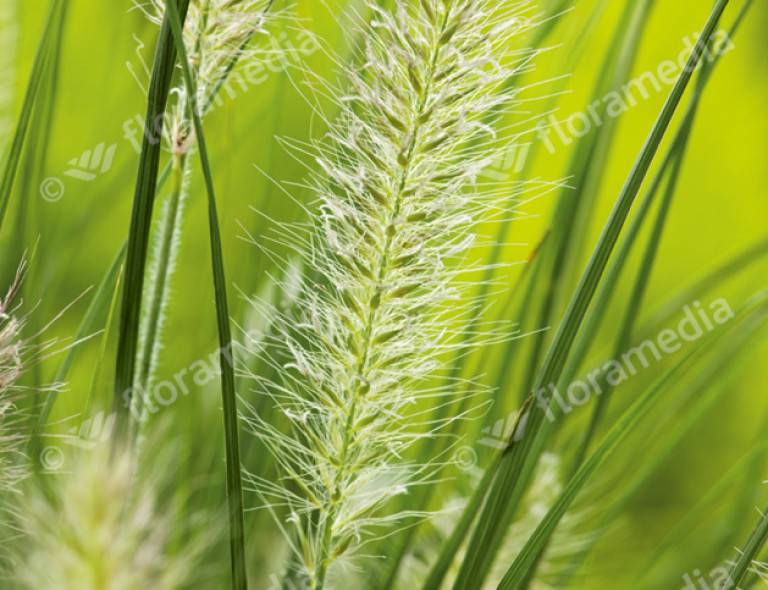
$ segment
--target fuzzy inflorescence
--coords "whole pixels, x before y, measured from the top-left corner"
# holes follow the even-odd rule
[[[407,518],[422,514],[386,512],[385,505],[393,498],[430,479],[431,466],[407,462],[408,449],[422,438],[437,436],[447,421],[430,419],[431,410],[445,402],[446,389],[425,384],[440,369],[447,351],[457,346],[448,332],[448,316],[456,314],[467,284],[459,278],[469,265],[456,266],[475,242],[475,226],[497,213],[499,191],[478,179],[484,168],[497,159],[502,146],[492,128],[520,91],[507,82],[531,63],[532,51],[511,49],[514,39],[534,25],[529,3],[503,7],[490,0],[424,0],[398,3],[393,13],[372,5],[373,18],[364,35],[363,66],[344,73],[349,90],[338,94],[341,112],[326,139],[316,146],[319,171],[313,179],[320,208],[308,246],[308,263],[318,278],[303,285],[298,319],[286,319],[277,339],[289,361],[279,364],[280,383],[258,382],[290,425],[286,431],[255,415],[249,419],[253,429],[272,451],[283,478],[275,483],[253,475],[254,486],[274,512],[287,512],[287,525],[282,524],[306,579],[313,588],[323,588],[333,565],[365,544],[366,536],[378,528],[387,532]]]
[[[158,505],[158,480],[138,471],[133,451],[102,444],[67,454],[62,471],[48,475],[53,478],[50,494],[31,489],[19,502],[20,519],[23,536],[13,578],[19,588],[59,590],[143,590],[148,588],[170,590],[183,587],[196,567],[195,559],[198,554],[191,541],[171,552],[171,524]]]
[[[191,0],[183,34],[185,46],[197,89],[196,104],[202,116],[214,105],[215,96],[237,63],[258,59],[261,52],[252,42],[254,36],[266,34],[267,21],[277,17],[277,13],[270,10],[274,0]],[[173,100],[170,107],[170,119],[167,131],[167,138],[175,153],[186,153],[192,142],[192,126],[188,111],[191,105],[185,84],[181,80],[172,90]],[[165,0],[151,0],[148,4],[136,3],[150,20],[159,26],[162,22],[165,11]]]
[[[27,473],[26,463],[23,459],[23,448],[26,438],[19,427],[22,419],[17,406],[20,390],[17,383],[23,372],[26,344],[22,336],[23,320],[17,315],[13,300],[21,280],[21,273],[4,298],[0,298],[0,523],[6,520],[7,513],[12,510],[8,505],[9,496],[18,492],[18,485]]]

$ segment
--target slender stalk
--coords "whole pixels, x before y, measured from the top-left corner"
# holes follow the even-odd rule
[[[170,276],[173,266],[172,262],[176,257],[175,235],[180,224],[180,219],[187,189],[188,167],[188,158],[186,153],[178,153],[173,155],[171,172],[172,184],[171,190],[162,213],[158,234],[154,237],[159,246],[151,278],[147,312],[142,337],[143,345],[140,356],[140,369],[137,376],[138,391],[146,393],[150,386],[159,347],[159,334],[161,327],[162,316],[167,305]],[[142,416],[141,423],[145,417],[141,405],[143,396],[139,395],[134,401],[135,406],[133,416]]]
[[[147,300],[148,310],[143,315],[141,339],[142,345],[138,355],[141,365],[137,381],[138,390],[146,392],[151,386],[160,345],[161,325],[171,292],[171,276],[178,253],[175,241],[182,226],[185,204],[189,197],[189,151],[192,147],[193,138],[189,137],[189,129],[192,125],[183,103],[188,100],[185,93],[179,92],[180,104],[176,113],[178,117],[173,122],[174,137],[170,138],[173,155],[158,183],[158,191],[162,181],[168,173],[172,174],[173,185],[156,232],[151,239],[156,246],[157,254],[152,266]],[[274,2],[269,1],[259,13],[253,13],[252,19],[244,18],[240,24],[234,17],[229,19],[230,39],[220,40],[220,44],[227,48],[228,55],[220,72],[216,67],[212,73],[199,73],[199,77],[206,78],[205,85],[198,88],[203,103],[201,113],[203,117],[210,111],[221,89],[247,49],[255,32],[255,28],[249,28],[250,21],[268,14]],[[207,37],[213,33],[207,28],[213,7],[212,0],[207,1],[189,17],[197,20],[195,33],[192,39],[184,39],[193,49],[196,63],[200,69],[204,59],[217,60],[218,56],[209,58],[205,52]],[[146,414],[140,414],[141,395],[135,401],[133,416],[141,416],[140,424],[145,423]],[[234,49],[229,48],[231,41],[237,45]],[[249,15],[246,9],[242,14]]]
[[[760,512],[760,517],[746,545],[740,552],[739,558],[733,566],[723,588],[726,590],[733,590],[739,588],[749,572],[755,560],[759,559],[759,554],[768,539],[768,512]]]
[[[189,98],[188,109],[194,125],[208,198],[208,212],[212,265],[216,304],[216,313],[220,347],[219,354],[225,434],[228,503],[232,586],[233,590],[247,590],[248,585],[245,562],[243,502],[239,442],[239,434],[233,361],[232,341],[222,247],[213,181],[203,127],[197,99],[197,89],[191,73],[183,38],[182,21],[173,2],[169,2],[168,11],[176,47],[179,54]]]

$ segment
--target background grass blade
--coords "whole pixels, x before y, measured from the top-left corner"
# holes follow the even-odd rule
[[[667,396],[674,397],[675,405],[668,404],[658,411],[664,416],[646,421],[653,425],[653,430],[635,437],[643,441],[635,450],[632,460],[637,461],[640,469],[630,477],[615,500],[605,499],[608,504],[592,528],[596,531],[604,531],[616,523],[629,504],[648,486],[651,479],[670,458],[693,428],[699,424],[718,401],[724,396],[728,389],[721,385],[723,376],[727,379],[737,373],[748,356],[743,354],[748,345],[755,343],[763,325],[755,323],[746,327],[717,347],[716,354],[695,366],[691,372],[696,374],[695,382],[679,385],[680,391]],[[604,538],[597,533],[578,558],[573,561],[559,578],[558,587],[565,586],[590,552]],[[655,553],[638,572],[637,581],[641,580],[658,562],[659,553]],[[681,524],[683,532],[690,533],[696,520],[685,519]],[[761,450],[753,454],[752,461],[758,461],[768,447],[764,444],[755,448]],[[702,513],[698,513],[698,522],[702,521]],[[652,440],[656,441],[655,445],[645,443]],[[672,421],[679,416],[680,420]],[[678,538],[677,543],[683,542]]]
[[[99,284],[85,313],[79,327],[74,342],[79,342],[98,331],[98,326],[103,325],[106,320],[106,312],[117,286],[117,278],[121,267],[124,261],[126,248],[124,244],[118,253]],[[54,378],[54,383],[61,384],[66,382],[79,349],[76,345],[68,350],[58,369]],[[38,431],[43,432],[59,395],[51,394],[46,399],[38,417]]]
[[[650,410],[653,403],[679,373],[693,360],[716,341],[714,333],[689,353],[644,393],[616,422],[595,451],[571,478],[557,501],[542,520],[499,584],[499,590],[515,590],[527,577],[532,567],[570,505],[593,473]],[[739,314],[747,329],[751,330],[755,327],[748,321],[754,313],[765,311],[765,301],[755,309],[749,309]]]
[[[659,179],[665,170],[670,167],[670,174],[651,234],[637,274],[616,341],[613,359],[630,345],[634,334],[635,323],[640,314],[664,230],[665,224],[672,201],[676,193],[684,158],[687,152],[694,124],[705,88],[722,54],[717,53],[714,60],[704,62],[701,69],[689,104],[682,122],[659,173]],[[590,422],[573,463],[577,469],[586,454],[590,444],[606,411],[613,389],[608,383],[604,383],[604,392],[596,400]],[[732,40],[752,4],[751,0],[745,3],[729,33]],[[655,182],[654,189],[658,186]]]
[[[219,353],[225,433],[227,484],[232,580],[232,589],[245,590],[248,586],[245,563],[243,502],[239,442],[238,414],[235,387],[232,341],[222,247],[213,181],[201,117],[196,99],[197,91],[186,55],[180,18],[176,7],[171,1],[167,7],[176,48],[179,53],[182,69],[190,100],[189,109],[193,122],[207,191],[210,242],[216,305],[216,313],[219,338]]]
[[[551,326],[556,323],[562,300],[570,283],[567,279],[571,268],[576,267],[580,256],[581,235],[590,221],[599,188],[607,166],[607,161],[617,126],[617,120],[609,118],[584,138],[572,157],[566,177],[573,180],[574,186],[568,186],[564,188],[554,213],[552,231],[554,244],[548,259],[548,288],[543,292],[538,314],[537,327]],[[592,93],[591,104],[601,104],[600,99],[613,89],[626,82],[636,58],[639,45],[653,3],[649,0],[638,2],[628,2],[620,23],[615,32],[607,55],[601,66],[601,71]],[[541,358],[546,349],[548,334],[542,331],[533,337],[533,344],[519,396],[521,402],[530,391],[541,364]]]
[[[62,49],[68,5],[65,1],[56,17],[54,29],[46,34],[48,44],[42,78],[36,92],[32,115],[26,127],[25,137],[12,186],[9,190],[7,206],[11,206],[14,192],[20,197],[16,206],[15,216],[8,235],[7,246],[0,261],[0,276],[5,284],[9,284],[15,274],[17,265],[27,251],[37,248],[37,243],[42,231],[41,223],[42,217],[41,205],[35,197],[39,192],[53,139],[54,116],[56,111]],[[22,294],[39,290],[46,286],[37,284],[38,265],[34,265],[29,271],[22,287]]]
[[[48,70],[52,49],[58,45],[55,38],[60,31],[65,14],[67,0],[52,0],[41,39],[38,46],[30,77],[24,98],[21,112],[8,155],[6,156],[0,183],[0,230],[3,222],[14,186],[25,142],[36,105],[40,89]]]
[[[618,198],[611,214],[547,355],[534,390],[558,380],[577,332],[582,322],[625,221],[686,89],[706,45],[728,4],[728,0],[718,0],[713,9],[693,52],[670,94]],[[455,585],[456,589],[468,590],[485,579],[505,532],[502,524],[510,520],[509,514],[514,512],[526,486],[525,471],[532,472],[529,454],[536,444],[544,419],[544,411],[540,409],[530,411],[524,434],[519,442],[510,445],[498,468],[498,475],[490,491]]]

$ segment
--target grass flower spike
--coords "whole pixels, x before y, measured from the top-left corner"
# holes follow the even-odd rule
[[[200,0],[191,2],[185,23],[184,34],[185,45],[195,78],[198,96],[197,102],[204,116],[218,101],[217,93],[226,82],[229,75],[238,63],[258,59],[261,54],[260,50],[250,45],[255,35],[266,34],[267,19],[275,18],[275,13],[268,12],[274,0]],[[176,98],[172,106],[167,138],[175,155],[185,153],[191,144],[192,136],[191,122],[188,117],[189,97],[182,81],[171,91]],[[165,0],[153,0],[149,7],[139,6],[152,22],[160,27],[165,11]]]
[[[287,322],[280,337],[288,356],[281,383],[264,386],[291,425],[287,434],[255,415],[251,421],[255,431],[271,448],[285,478],[277,484],[254,477],[255,487],[273,508],[287,509],[288,535],[308,583],[316,590],[332,585],[334,564],[362,547],[371,531],[387,532],[407,518],[423,516],[418,513],[386,513],[385,504],[430,477],[430,465],[412,465],[406,458],[410,446],[423,437],[436,436],[445,423],[430,421],[428,409],[445,402],[445,390],[427,386],[425,380],[441,369],[443,354],[453,346],[443,319],[460,305],[464,289],[459,276],[469,269],[451,267],[475,243],[474,224],[489,221],[500,192],[477,181],[482,170],[498,156],[501,145],[489,123],[507,108],[519,90],[503,83],[531,63],[532,51],[510,52],[512,39],[535,24],[528,3],[501,7],[491,0],[398,2],[392,13],[372,5],[374,16],[367,31],[362,68],[345,73],[351,87],[340,97],[341,115],[317,150],[319,215],[309,246],[309,261],[322,280],[304,287],[300,320]]]
[[[16,569],[15,582],[23,589],[76,590],[141,590],[145,589],[174,590],[183,586],[195,568],[193,561],[196,551],[187,543],[181,551],[171,552],[170,526],[157,504],[156,481],[137,472],[135,457],[130,451],[119,449],[111,453],[110,444],[97,444],[66,455],[65,471],[49,475],[54,478],[53,497],[39,491],[26,495],[21,502],[22,528],[26,538]]]
[[[4,298],[0,298],[0,524],[4,523],[9,510],[7,503],[10,495],[18,492],[18,485],[27,472],[25,462],[20,460],[22,453],[21,448],[26,438],[20,434],[17,406],[18,389],[16,384],[23,371],[24,342],[21,335],[23,322],[14,314],[13,299],[21,280],[21,274],[19,274],[15,283]]]

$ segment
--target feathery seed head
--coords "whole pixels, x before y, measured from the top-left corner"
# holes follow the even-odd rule
[[[21,588],[60,590],[143,590],[147,588],[173,590],[184,584],[193,568],[194,552],[169,555],[169,524],[157,506],[155,481],[137,474],[135,457],[129,450],[119,449],[112,453],[109,445],[100,444],[90,449],[82,449],[67,457],[65,464],[71,471],[52,474],[56,484],[51,486],[53,497],[48,496],[37,488],[24,495],[20,502],[21,529],[23,533],[23,552],[18,557],[15,579]]]
[[[287,362],[272,358],[282,380],[278,383],[258,383],[291,426],[287,434],[255,414],[248,419],[253,429],[271,449],[285,479],[276,483],[252,475],[252,483],[270,507],[290,515],[282,524],[313,588],[324,587],[332,564],[363,546],[372,529],[388,530],[405,519],[424,515],[409,513],[388,514],[384,509],[392,498],[429,479],[434,466],[410,464],[405,457],[416,441],[435,436],[445,421],[434,422],[420,404],[442,399],[448,389],[426,385],[426,380],[442,367],[444,353],[454,347],[445,317],[454,317],[465,289],[454,266],[474,244],[474,225],[487,219],[500,193],[478,182],[479,174],[502,148],[491,127],[519,90],[504,83],[529,64],[532,51],[510,52],[514,38],[534,25],[529,3],[500,8],[490,0],[398,2],[392,13],[371,4],[374,17],[367,31],[363,67],[346,72],[350,88],[340,99],[341,115],[317,150],[319,171],[314,178],[319,214],[307,248],[318,279],[303,286],[298,320],[285,319],[276,344],[283,347]]]
[[[261,55],[260,51],[249,44],[255,35],[266,34],[267,21],[276,18],[276,13],[270,11],[273,0],[191,0],[183,32],[184,42],[191,68],[197,87],[196,103],[201,115],[205,115],[212,106],[216,93],[238,63],[254,60]],[[167,132],[167,139],[173,152],[178,155],[186,153],[192,142],[192,127],[188,115],[189,99],[185,85],[182,80],[171,92],[174,100],[170,108],[171,114]],[[160,26],[165,12],[165,0],[149,0],[148,4],[136,2],[136,7],[144,13],[150,21]]]
[[[16,405],[20,391],[17,382],[23,371],[27,347],[22,337],[23,320],[17,317],[16,310],[13,306],[13,300],[22,279],[24,266],[22,265],[15,281],[4,298],[0,298],[0,515],[0,523],[4,523],[10,510],[6,503],[12,493],[18,492],[18,485],[28,473],[24,461],[20,460],[23,456],[22,449],[27,438],[19,428],[21,417]]]

